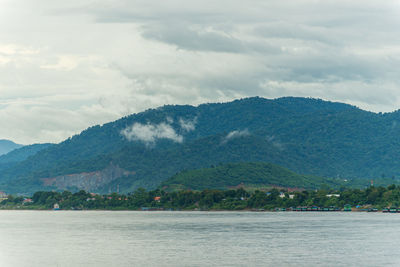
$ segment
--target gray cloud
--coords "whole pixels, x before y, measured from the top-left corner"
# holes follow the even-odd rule
[[[174,45],[181,49],[185,49],[195,51],[211,51],[220,52],[239,53],[245,51],[245,46],[241,41],[226,33],[210,28],[204,28],[193,26],[188,28],[187,26],[176,23],[177,24],[164,25],[166,24],[158,25],[151,25],[143,28],[143,37]]]
[[[241,1],[237,0],[195,1],[124,0],[118,1],[98,0],[89,2],[73,0],[64,2],[47,0],[39,1],[17,0],[1,3],[0,16],[0,123],[8,126],[0,128],[0,136],[21,143],[60,141],[94,124],[106,122],[134,112],[166,104],[199,104],[204,102],[227,101],[236,98],[257,95],[272,98],[283,96],[308,96],[349,103],[374,111],[391,111],[400,107],[399,74],[400,65],[399,6],[398,1],[390,0],[382,2],[371,0],[328,0],[324,1],[300,0],[294,2],[261,0]]]

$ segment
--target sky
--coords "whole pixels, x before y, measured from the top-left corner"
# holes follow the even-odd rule
[[[400,108],[400,1],[343,0],[285,0],[217,0],[118,0],[67,0],[0,0],[0,139],[7,139],[24,144],[47,142],[59,142],[91,126],[115,120],[123,116],[167,104],[189,104],[196,105],[207,102],[221,102],[251,96],[274,98],[285,96],[313,97],[348,103],[373,112],[390,112]]]

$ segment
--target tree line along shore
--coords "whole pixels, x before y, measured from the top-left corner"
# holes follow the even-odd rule
[[[105,195],[90,193],[82,190],[74,193],[68,191],[60,192],[39,191],[28,197],[8,195],[1,195],[0,209],[20,209],[43,210],[55,209],[70,210],[243,210],[272,211],[277,210],[282,211],[286,210],[301,211],[336,211],[341,210],[368,211],[397,211],[397,207],[400,207],[400,186],[392,185],[386,187],[376,187],[372,186],[365,189],[349,189],[333,190],[329,189],[307,190],[292,192],[282,189],[273,188],[269,190],[247,190],[243,188],[232,190],[208,190],[196,191],[186,190],[169,192],[159,189],[148,191],[140,189],[128,194],[113,193]]]

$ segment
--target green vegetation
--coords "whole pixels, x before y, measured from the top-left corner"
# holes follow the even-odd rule
[[[162,188],[167,190],[186,189],[198,190],[211,189],[226,189],[240,185],[247,187],[266,187],[270,186],[289,187],[296,187],[310,189],[316,189],[325,186],[334,187],[338,188],[344,185],[343,181],[311,176],[300,175],[279,166],[273,164],[272,163],[237,163],[225,164],[210,168],[205,168],[196,170],[184,171],[175,175],[161,184]]]
[[[369,185],[371,179],[382,185],[400,184],[400,159],[397,154],[400,149],[400,112],[382,114],[367,112],[346,104],[328,102],[316,99],[290,97],[271,100],[256,97],[238,100],[228,103],[206,104],[197,107],[189,106],[166,106],[141,112],[101,126],[94,126],[59,144],[52,145],[19,162],[0,165],[0,190],[17,193],[32,193],[38,190],[47,190],[58,189],[44,187],[41,178],[70,174],[102,170],[111,164],[136,173],[128,177],[114,181],[102,188],[101,193],[107,192],[109,187],[120,185],[121,192],[129,192],[141,187],[151,190],[158,187],[162,182],[181,171],[241,162],[268,162],[282,166],[295,172],[314,176],[335,178],[327,181],[348,180],[348,184],[362,188]],[[158,125],[162,123],[169,123],[177,135],[182,136],[182,143],[176,143],[169,139],[159,139],[149,145],[138,140],[127,140],[120,132],[135,123]],[[187,131],[180,124],[182,120],[193,121],[195,130]],[[233,131],[241,131],[245,134],[227,138]]]
[[[61,209],[70,210],[136,210],[140,209],[189,210],[244,210],[259,209],[272,210],[277,207],[282,208],[311,206],[326,207],[335,207],[342,208],[346,205],[364,207],[373,207],[381,209],[385,207],[400,207],[400,186],[392,185],[388,187],[370,187],[364,190],[354,189],[331,190],[327,189],[290,192],[273,188],[267,191],[247,191],[242,188],[235,190],[216,190],[188,191],[187,190],[168,192],[159,189],[151,191],[139,189],[130,194],[122,194],[96,195],[81,191],[73,193],[67,191],[61,192],[49,192],[41,191],[34,194],[31,199],[31,203],[25,203],[27,198],[10,196],[0,203],[0,209],[52,209],[55,203],[59,205]]]

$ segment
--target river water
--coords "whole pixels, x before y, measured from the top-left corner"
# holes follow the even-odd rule
[[[280,213],[264,212],[260,213],[242,212],[149,212],[83,211],[0,211],[0,266],[157,266],[400,266],[400,214],[364,213],[302,213],[286,212]]]

